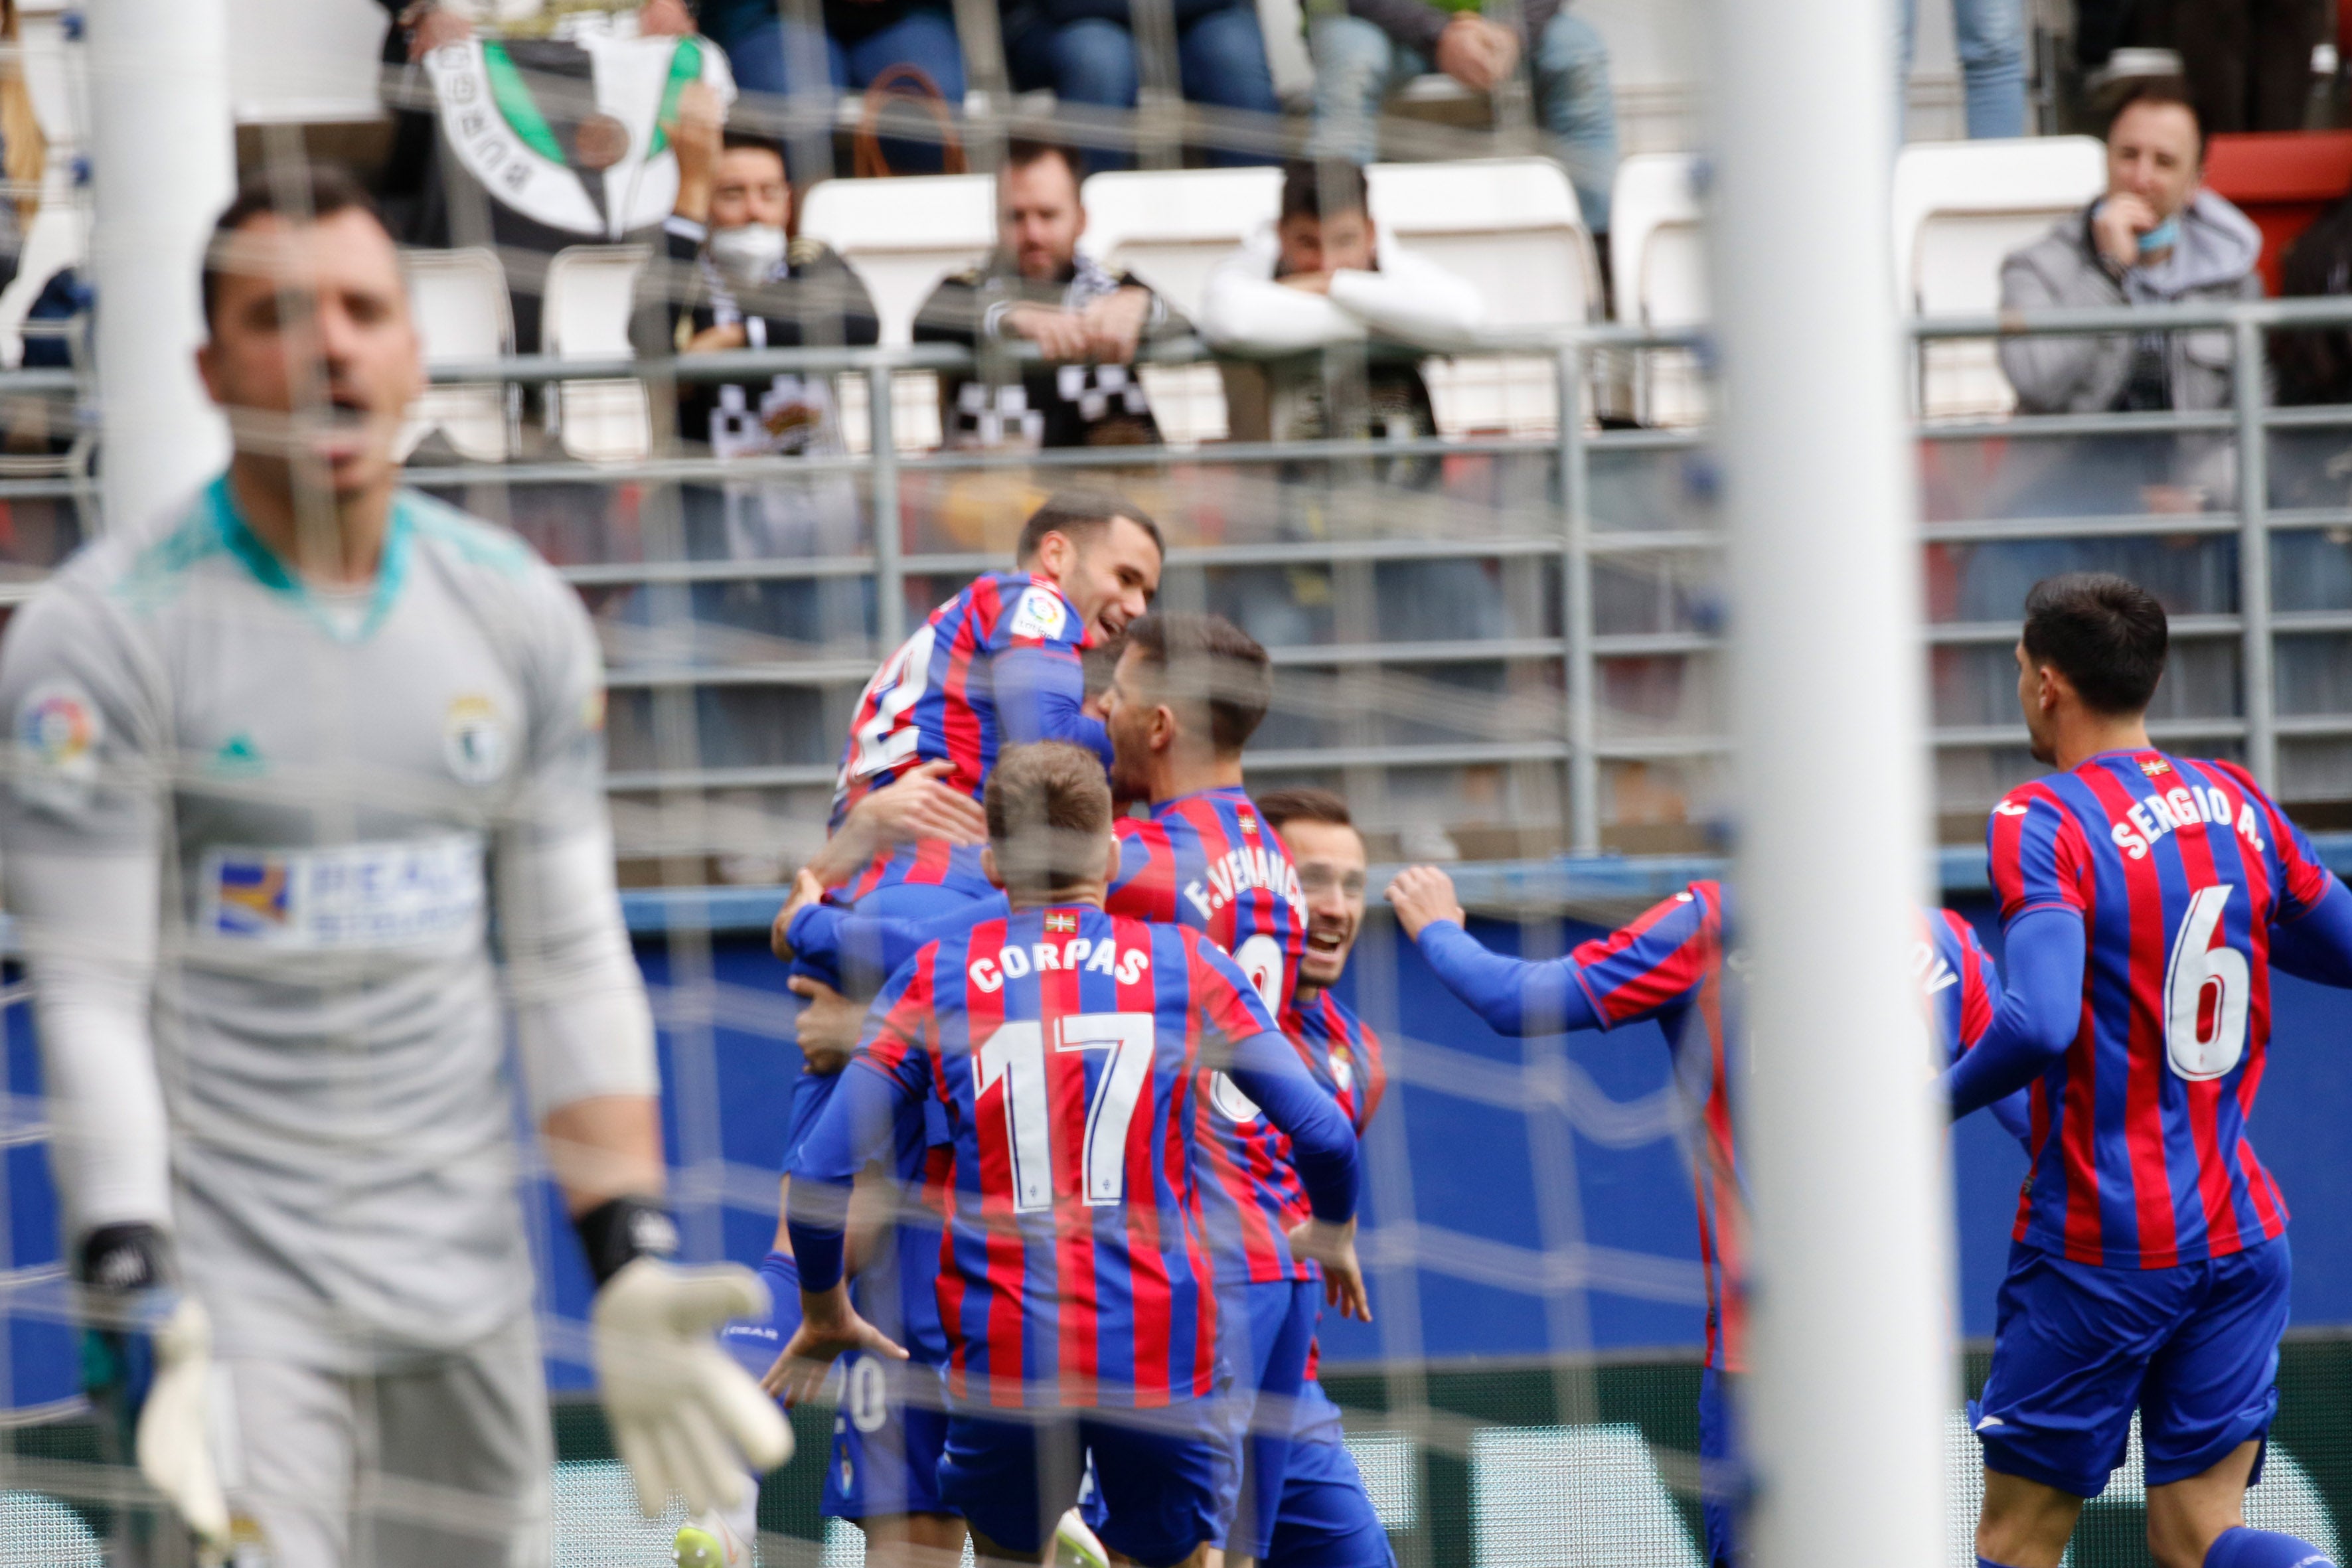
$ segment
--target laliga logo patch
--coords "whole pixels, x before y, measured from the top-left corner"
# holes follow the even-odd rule
[[[1031,586],[1024,593],[1014,613],[1012,629],[1014,635],[1049,639],[1062,637],[1067,618],[1067,611],[1060,595],[1052,589],[1041,586]]]
[[[491,784],[502,776],[509,762],[506,731],[494,705],[485,696],[461,696],[451,702],[445,723],[445,756],[454,774],[463,783],[478,786]]]
[[[94,749],[103,731],[96,709],[78,688],[45,685],[29,695],[18,719],[18,740],[35,764],[58,776],[84,780],[95,774]]]

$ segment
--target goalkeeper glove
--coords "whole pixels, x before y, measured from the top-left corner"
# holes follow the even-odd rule
[[[171,1278],[167,1245],[160,1230],[143,1222],[100,1226],[84,1243],[81,1271],[89,1319],[84,1347],[85,1384],[95,1405],[112,1416],[117,1431],[127,1435],[141,1472],[171,1503],[203,1545],[212,1552],[226,1549],[230,1519],[209,1447],[210,1331],[202,1305],[177,1289]]]
[[[632,1475],[645,1515],[656,1516],[673,1492],[684,1497],[691,1512],[738,1506],[750,1471],[762,1474],[789,1461],[793,1434],[780,1409],[718,1343],[718,1331],[730,1320],[764,1315],[770,1308],[765,1289],[751,1270],[735,1265],[684,1269],[660,1255],[674,1248],[674,1231],[657,1207],[640,1199],[620,1197],[582,1215],[576,1223],[601,1285],[591,1309],[592,1354],[614,1445]]]

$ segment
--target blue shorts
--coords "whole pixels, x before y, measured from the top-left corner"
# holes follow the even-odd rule
[[[1196,1399],[1150,1411],[1028,1411],[1029,1419],[1008,1419],[956,1412],[949,1417],[939,1489],[946,1506],[964,1515],[974,1531],[1013,1556],[1035,1556],[1063,1514],[1078,1500],[1081,1476],[1090,1457],[1096,1490],[1105,1505],[1097,1534],[1106,1546],[1152,1568],[1179,1563],[1203,1542],[1214,1542],[1222,1527],[1221,1500],[1229,1495],[1230,1454],[1214,1399]]]
[[[822,1515],[856,1521],[918,1513],[945,1514],[957,1511],[940,1500],[939,1470],[947,1434],[943,1378],[936,1366],[879,1359],[861,1352],[842,1357],[843,1384],[823,1486]]]
[[[2266,1434],[2276,1409],[2277,1349],[2287,1319],[2292,1256],[2283,1237],[2224,1258],[2158,1269],[2108,1268],[2074,1263],[2037,1247],[2015,1242],[1998,1300],[1995,1344],[1988,1383],[1969,1411],[1990,1469],[2033,1480],[2086,1499],[2098,1495],[2126,1455],[2131,1415],[2139,1410],[2148,1486],[2169,1484],[2203,1473],[2242,1444]]]
[[[732,1321],[720,1330],[719,1343],[755,1380],[764,1376],[802,1321],[799,1279],[794,1260],[787,1254],[771,1251],[756,1271],[771,1295],[771,1311],[765,1319]]]
[[[1738,1523],[1745,1506],[1747,1478],[1739,1449],[1728,1382],[1713,1365],[1704,1366],[1698,1402],[1699,1453],[1702,1463],[1702,1505],[1708,1568],[1732,1568],[1747,1561],[1738,1542]]]
[[[1277,1517],[1269,1551],[1261,1554],[1262,1568],[1393,1568],[1394,1559],[1389,1538],[1371,1503],[1355,1461],[1344,1443],[1339,1411],[1318,1383],[1309,1381],[1302,1387]]]

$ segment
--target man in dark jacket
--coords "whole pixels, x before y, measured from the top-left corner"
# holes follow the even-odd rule
[[[1132,363],[1141,340],[1183,333],[1190,326],[1149,288],[1127,273],[1111,271],[1076,248],[1085,223],[1074,156],[1065,148],[1039,142],[1013,142],[1000,177],[998,248],[986,263],[942,280],[917,314],[912,331],[917,342],[957,342],[982,353],[979,374],[942,378],[942,428],[953,447],[1067,447],[1158,443],[1161,437]],[[1043,362],[990,366],[988,350],[1018,340],[1036,343]]]
[[[1311,27],[1311,49],[1316,68],[1314,152],[1319,156],[1367,165],[1378,160],[1378,121],[1387,94],[1417,76],[1439,70],[1476,92],[1491,91],[1527,59],[1531,72],[1536,111],[1574,186],[1585,223],[1595,235],[1608,232],[1610,191],[1617,161],[1617,134],[1606,45],[1592,26],[1569,12],[1563,0],[1523,0],[1516,29],[1486,19],[1477,0],[1348,0],[1343,13],[1322,16]]]

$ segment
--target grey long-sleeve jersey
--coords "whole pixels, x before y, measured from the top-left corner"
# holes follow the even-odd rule
[[[578,598],[518,539],[416,494],[398,496],[373,595],[346,605],[310,592],[248,531],[219,480],[163,531],[110,537],[74,559],[16,619],[0,651],[0,709],[13,719],[0,803],[0,860],[36,984],[55,1165],[72,1237],[106,1223],[148,1219],[174,1232],[187,1280],[209,1306],[220,1348],[356,1371],[477,1340],[529,1306],[533,1280],[520,1209],[492,907],[533,1111],[592,1095],[655,1092],[651,1020],[614,893],[601,758],[602,665]]]

